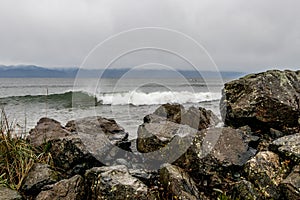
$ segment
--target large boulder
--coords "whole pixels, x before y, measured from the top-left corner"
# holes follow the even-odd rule
[[[48,141],[64,137],[71,135],[71,132],[67,130],[66,129],[66,128],[61,125],[61,123],[53,119],[47,118],[41,118],[37,124],[34,129],[30,130],[29,134],[28,139],[32,145],[36,146],[40,146]]]
[[[46,186],[43,191],[40,192],[36,198],[36,200],[59,200],[63,199],[70,200],[79,200],[86,199],[85,193],[84,178],[79,175],[75,175],[75,176],[69,179],[65,179],[60,181],[55,184]]]
[[[21,191],[26,195],[34,196],[38,194],[40,192],[41,188],[45,186],[46,185],[52,184],[60,180],[60,174],[57,172],[51,169],[49,165],[37,163],[33,165],[33,166],[24,180],[24,183],[22,184]]]
[[[262,194],[265,198],[269,198],[278,199],[280,196],[280,192],[279,185],[285,176],[287,172],[287,168],[286,168],[280,163],[279,156],[273,152],[267,151],[263,151],[265,152],[260,152],[254,157],[247,162],[244,168],[245,174],[246,174],[246,178],[254,184]]]
[[[197,178],[202,175],[213,175],[217,172],[230,172],[231,168],[242,167],[253,155],[254,157],[256,151],[248,146],[252,139],[246,136],[252,133],[247,129],[235,129],[228,127],[223,128],[216,128],[206,129],[196,134],[192,141],[191,145],[188,149],[174,164],[180,166],[180,167],[189,171],[192,173],[194,178]]]
[[[200,199],[200,194],[196,186],[196,184],[186,172],[182,169],[176,166],[168,164],[164,164],[160,170],[160,181],[169,195],[170,200],[171,199],[178,199],[176,198],[183,199],[188,199],[193,200]]]
[[[115,166],[93,168],[87,171],[85,175],[86,185],[88,187],[87,199],[102,199],[113,200],[148,199],[153,199],[156,197],[151,196],[152,194],[148,192],[148,187],[144,183],[130,175],[128,170],[126,166],[120,165]]]
[[[223,95],[220,103],[221,115],[226,125],[237,127],[247,125],[256,130],[269,131],[270,128],[274,128],[285,133],[297,133],[300,129],[300,71],[291,71],[287,70],[285,71],[274,70],[261,73],[248,75],[242,78],[226,83],[223,91]]]
[[[207,128],[215,126],[219,123],[220,123],[220,119],[210,110],[206,110],[206,109],[201,107],[197,108],[192,106],[187,110],[185,110],[183,106],[179,104],[164,104],[157,108],[156,111],[152,114],[148,115],[144,117],[144,123],[161,123],[167,121],[169,121],[180,124],[187,125],[195,129],[201,130]]]
[[[242,180],[235,183],[231,192],[232,193],[231,195],[233,198],[234,199],[254,200],[259,199],[261,198],[261,194],[259,192],[254,186],[251,182],[244,180]]]

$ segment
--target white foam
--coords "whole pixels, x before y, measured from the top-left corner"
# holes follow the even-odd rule
[[[101,94],[97,95],[98,100],[102,102],[102,104],[111,105],[125,105],[129,104],[138,106],[143,105],[155,105],[169,103],[178,103],[182,104],[187,103],[194,103],[218,100],[222,97],[220,93],[203,92],[198,93],[194,93],[186,91],[180,92],[170,92],[172,91],[158,92],[146,93],[135,91],[124,93],[117,93]]]

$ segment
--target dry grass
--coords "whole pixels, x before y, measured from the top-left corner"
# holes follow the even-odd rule
[[[39,149],[37,149],[32,146],[21,136],[17,136],[15,132],[13,124],[10,124],[5,113],[2,108],[1,112],[0,131],[0,185],[4,185],[7,187],[17,190],[19,190],[24,180],[28,174],[34,163],[49,163],[51,159],[50,154]]]

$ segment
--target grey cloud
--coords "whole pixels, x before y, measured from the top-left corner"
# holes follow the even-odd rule
[[[165,27],[183,32],[191,36],[204,46],[213,58],[220,70],[255,71],[265,70],[269,67],[299,69],[300,33],[299,13],[300,1],[292,0],[255,0],[251,1],[231,0],[224,1],[210,0],[191,0],[187,1],[179,0],[153,0],[149,1],[143,0],[50,0],[29,0],[25,1],[15,0],[1,0],[0,5],[0,64],[35,64],[48,67],[58,67],[79,66],[84,58],[93,47],[108,37],[121,31],[139,27]],[[128,67],[140,62],[135,61],[144,59],[149,61],[149,51],[144,54],[139,53],[137,58],[130,56],[118,65]],[[180,67],[177,60],[171,60],[168,64],[178,68],[185,68],[184,63]],[[164,60],[171,57],[157,56],[157,52],[153,57]],[[114,44],[111,48],[118,48],[118,44]],[[197,57],[196,52],[191,52],[192,56]],[[192,51],[187,46],[186,52]]]

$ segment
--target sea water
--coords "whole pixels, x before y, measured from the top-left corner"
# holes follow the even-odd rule
[[[224,82],[220,82],[220,80],[212,78],[204,80],[202,79],[187,79],[184,81],[176,79],[103,79],[99,80],[95,79],[83,79],[47,78],[2,78],[0,81],[0,106],[4,109],[6,114],[11,122],[27,132],[34,127],[40,118],[45,117],[52,118],[64,124],[70,120],[84,117],[97,115],[108,118],[114,118],[129,134],[131,138],[135,137],[138,126],[143,123],[143,116],[151,113],[162,104],[167,103],[180,103],[186,108],[193,106],[198,107],[200,106],[211,110],[220,118],[219,103]]]

